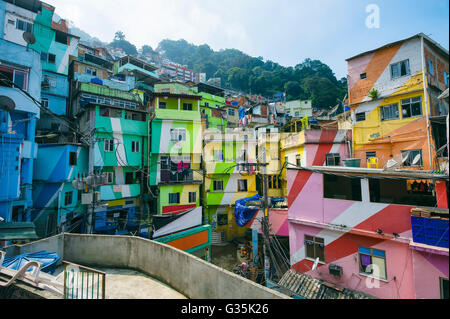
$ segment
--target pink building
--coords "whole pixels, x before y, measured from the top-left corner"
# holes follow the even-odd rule
[[[378,298],[389,299],[404,299],[425,298],[436,299],[448,297],[449,258],[448,239],[448,176],[422,171],[409,171],[340,167],[315,167],[288,169],[287,178],[288,199],[289,209],[288,214],[291,268],[298,272],[307,274],[340,287],[363,292]],[[415,213],[417,207],[426,207],[422,214],[425,218]]]

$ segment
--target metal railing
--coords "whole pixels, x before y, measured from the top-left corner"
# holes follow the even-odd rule
[[[69,262],[63,261],[64,267],[64,299],[105,299],[105,283],[106,273],[90,268]]]

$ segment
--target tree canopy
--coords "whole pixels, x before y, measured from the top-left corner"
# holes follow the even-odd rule
[[[206,44],[197,46],[182,39],[177,41],[166,39],[160,42],[156,50],[161,56],[183,65],[187,65],[196,72],[206,73],[207,78],[220,77],[223,87],[271,97],[274,93],[286,92],[288,100],[303,99],[312,99],[314,107],[321,109],[329,109],[337,105],[344,97],[347,91],[347,82],[345,78],[338,80],[329,66],[318,60],[307,59],[293,67],[285,67],[273,61],[264,61],[263,57],[252,57],[236,49],[229,49],[214,51]]]

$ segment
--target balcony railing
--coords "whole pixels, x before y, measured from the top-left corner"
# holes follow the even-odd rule
[[[161,177],[160,182],[161,184],[168,183],[166,184],[175,183],[184,183],[197,182],[197,181],[194,177],[194,171],[191,169],[185,169],[181,171],[175,171],[168,169],[161,169],[160,174],[161,172]]]

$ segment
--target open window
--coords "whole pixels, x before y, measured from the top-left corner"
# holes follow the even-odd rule
[[[346,200],[358,201],[362,201],[361,182],[361,178],[341,176],[323,174],[324,183],[324,198]]]

